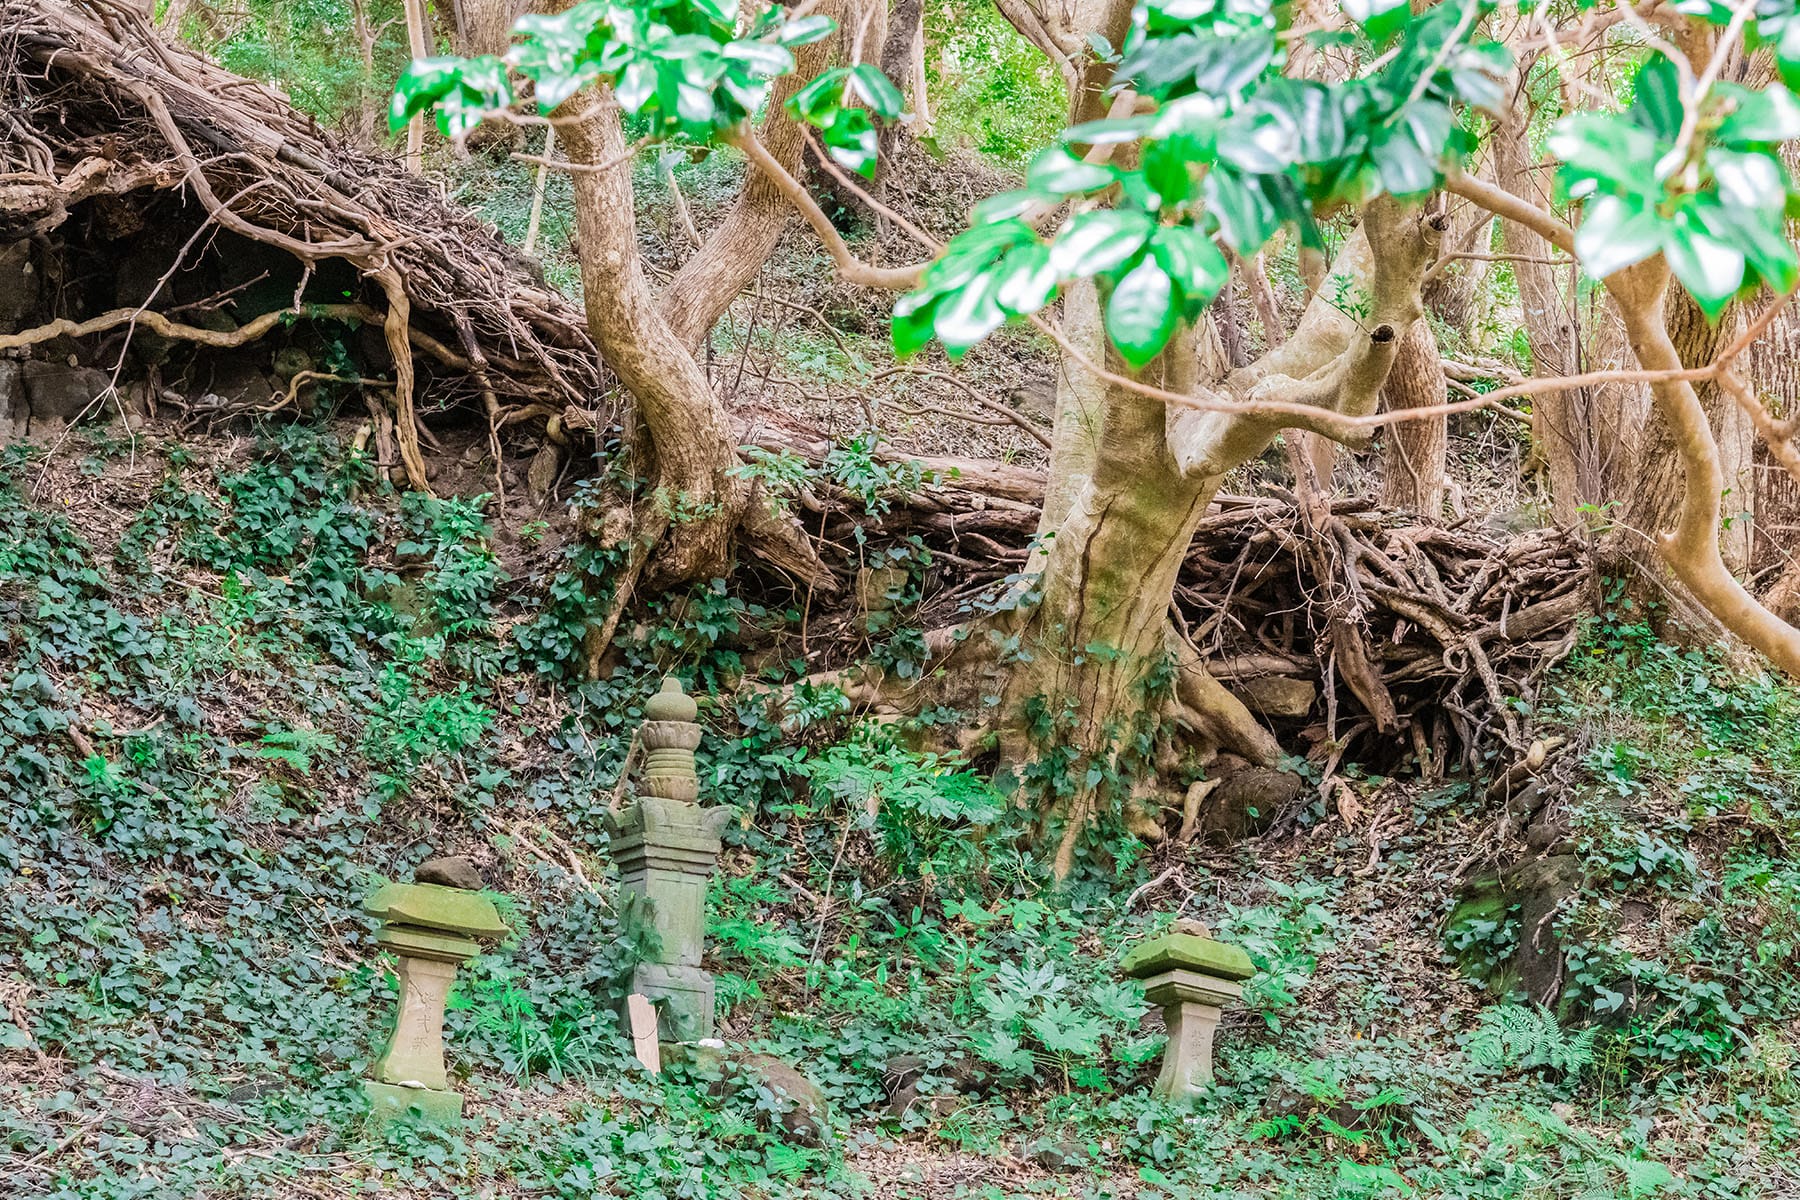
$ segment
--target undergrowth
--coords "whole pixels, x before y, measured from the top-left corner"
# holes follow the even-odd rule
[[[702,1196],[950,1193],[903,1177],[898,1159],[970,1163],[984,1195],[1604,1197],[1780,1195],[1792,1185],[1794,965],[1800,876],[1790,864],[1800,700],[1785,686],[1664,645],[1624,618],[1599,623],[1540,720],[1579,732],[1566,755],[1566,842],[1584,882],[1554,917],[1568,975],[1548,1002],[1483,992],[1442,939],[1467,847],[1494,823],[1478,788],[1358,778],[1366,798],[1412,814],[1372,848],[1362,830],[1311,817],[1285,841],[1150,863],[1113,844],[1071,890],[1046,891],[1017,807],[965,758],[921,749],[913,728],[850,722],[835,691],[800,689],[786,711],[721,697],[802,617],[719,582],[650,603],[625,621],[605,679],[584,679],[580,640],[617,564],[581,539],[502,537],[482,498],[398,497],[327,431],[287,426],[233,444],[92,446],[89,473],[65,477],[14,451],[0,498],[0,773],[10,799],[0,826],[0,1000],[0,1150],[13,1195],[64,1198],[212,1195]],[[709,909],[723,1037],[801,1066],[830,1104],[822,1139],[790,1135],[765,1090],[728,1088],[694,1069],[645,1075],[616,1031],[617,980],[632,963],[640,920],[620,903],[601,820],[649,691],[674,671],[703,699],[706,792],[737,807]],[[514,934],[463,972],[446,1022],[454,1082],[470,1099],[463,1129],[366,1128],[357,1084],[379,1048],[396,996],[359,904],[375,882],[447,851],[477,859]],[[1181,912],[1247,948],[1257,973],[1219,1031],[1217,1085],[1190,1111],[1152,1100],[1161,1024],[1116,966],[1127,946]],[[885,489],[851,444],[833,460],[841,485]],[[891,669],[914,651],[902,623],[867,631]],[[1501,959],[1520,935],[1501,918],[1484,935]],[[1143,899],[1133,892],[1166,864],[1183,868]]]

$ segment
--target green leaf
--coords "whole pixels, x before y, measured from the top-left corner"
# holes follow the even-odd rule
[[[869,63],[861,63],[852,68],[849,78],[852,85],[871,111],[884,119],[891,120],[899,118],[904,110],[904,96],[879,68]]]
[[[1419,101],[1408,105],[1396,120],[1377,133],[1370,149],[1383,188],[1392,195],[1402,198],[1424,195],[1437,187],[1441,180],[1440,162],[1449,144],[1454,119],[1447,105],[1433,101]]]
[[[1182,296],[1184,315],[1195,320],[1200,312],[1221,290],[1228,276],[1229,266],[1223,254],[1211,238],[1193,226],[1180,225],[1159,227],[1149,244],[1151,254],[1172,280]]]
[[[1598,197],[1587,205],[1582,222],[1575,234],[1575,254],[1591,276],[1601,280],[1619,270],[1649,258],[1663,247],[1663,221],[1652,208],[1611,194]]]
[[[1765,151],[1733,151],[1714,148],[1707,153],[1706,162],[1718,185],[1720,198],[1727,203],[1762,211],[1777,211],[1785,205],[1789,188],[1784,167],[1775,155]]]
[[[822,131],[827,152],[835,161],[866,178],[873,178],[878,157],[878,137],[868,112],[862,109],[841,109],[833,117],[830,122]]]
[[[1124,264],[1137,253],[1152,230],[1154,223],[1148,215],[1137,211],[1106,209],[1077,214],[1065,225],[1052,246],[1052,263],[1062,278],[1088,277],[1109,271]]]
[[[445,56],[412,60],[403,70],[396,84],[389,111],[389,128],[396,132],[406,126],[413,117],[429,108],[459,84],[465,62],[463,58]]]
[[[1299,129],[1292,116],[1280,107],[1253,104],[1247,106],[1220,128],[1217,139],[1217,150],[1219,157],[1247,174],[1271,174],[1283,171],[1293,164],[1300,151]]]
[[[1404,26],[1411,14],[1408,0],[1342,0],[1341,10],[1354,21],[1363,27],[1372,41],[1381,42]]]
[[[983,272],[942,300],[937,307],[934,316],[934,329],[946,352],[954,360],[1005,321],[1006,315],[997,303],[998,275],[993,272]]]
[[[1055,294],[1059,276],[1052,264],[1049,247],[1039,242],[1016,249],[1007,254],[996,271],[996,300],[1001,309],[1010,315],[1023,316],[1037,312],[1044,307]]]
[[[1676,211],[1674,219],[1663,224],[1664,254],[1670,268],[1709,319],[1716,319],[1743,283],[1746,260],[1742,250],[1711,235],[1689,210]]]
[[[785,47],[758,40],[738,40],[726,44],[722,49],[723,57],[742,63],[751,70],[764,77],[774,77],[786,74],[794,69],[794,57]]]
[[[1105,323],[1108,336],[1124,360],[1134,369],[1142,368],[1161,352],[1176,329],[1179,319],[1172,280],[1155,257],[1146,254],[1117,284],[1106,304]]]
[[[824,72],[788,99],[786,106],[791,116],[810,124],[821,127],[841,109],[844,83],[848,76],[848,68],[838,67]]]
[[[836,30],[837,22],[828,16],[818,15],[809,15],[784,24],[777,36],[778,44],[790,48],[809,44],[822,40]]]
[[[1247,257],[1258,253],[1279,227],[1279,217],[1273,205],[1258,184],[1222,167],[1216,167],[1205,177],[1204,188],[1208,210],[1214,217],[1227,244],[1240,255]]]
[[[1729,85],[1718,85],[1719,92],[1731,105],[1731,111],[1720,121],[1715,137],[1720,144],[1736,148],[1759,145],[1771,145],[1800,137],[1800,102],[1787,87],[1773,85],[1760,91]]]
[[[1635,97],[1630,113],[1637,122],[1664,141],[1674,142],[1683,121],[1683,110],[1679,93],[1679,76],[1673,63],[1658,52],[1652,56],[1637,73],[1634,81]]]
[[[1085,162],[1061,146],[1053,146],[1039,154],[1028,168],[1027,183],[1030,188],[1049,193],[1085,193],[1108,186],[1115,180],[1115,173],[1107,167]]]
[[[903,359],[915,354],[927,344],[933,335],[936,306],[942,297],[940,293],[932,291],[916,291],[903,296],[896,302],[891,323],[891,338],[896,356]]]
[[[1662,188],[1649,169],[1662,158],[1669,147],[1639,125],[1616,115],[1581,113],[1559,120],[1546,142],[1550,153],[1563,163],[1558,175],[1571,198],[1582,199],[1595,193],[1603,182],[1607,190],[1647,198],[1660,194]]]

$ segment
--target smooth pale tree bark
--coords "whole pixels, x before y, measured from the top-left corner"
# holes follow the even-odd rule
[[[1430,522],[1441,518],[1447,485],[1446,463],[1448,442],[1447,417],[1440,415],[1395,423],[1386,430],[1382,463],[1382,505],[1418,513]],[[1440,349],[1429,322],[1420,318],[1406,331],[1383,391],[1384,407],[1390,412],[1445,404],[1448,396]]]
[[[411,54],[414,60],[428,57],[431,52],[424,0],[403,0],[403,10]],[[421,173],[424,135],[424,118],[422,114],[413,117],[407,127],[404,163],[407,170],[415,174]]]
[[[1037,600],[1021,613],[1011,632],[1025,652],[1006,670],[1002,756],[1013,763],[1072,750],[1106,772],[1165,710],[1211,737],[1212,743],[1269,763],[1277,752],[1272,738],[1192,660],[1169,677],[1169,612],[1175,579],[1196,527],[1228,473],[1258,454],[1290,423],[1174,406],[1089,374],[1078,422],[1067,427],[1062,395],[1052,473],[1067,472],[1080,486],[1059,483],[1056,503],[1047,503]],[[1420,318],[1419,286],[1440,235],[1421,210],[1382,199],[1368,206],[1362,227],[1349,238],[1333,270],[1372,297],[1372,310],[1362,325],[1322,298],[1312,303],[1284,345],[1214,384],[1199,378],[1193,334],[1185,334],[1137,377],[1166,390],[1224,398],[1293,400],[1341,413],[1372,413],[1407,329]],[[1062,834],[1053,867],[1060,876],[1071,868],[1077,835],[1102,797],[1084,788],[1061,805]]]

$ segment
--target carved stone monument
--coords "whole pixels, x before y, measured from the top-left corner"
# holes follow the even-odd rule
[[[1170,932],[1137,944],[1120,962],[1123,974],[1143,982],[1147,1000],[1161,1008],[1169,1037],[1154,1095],[1183,1104],[1200,1095],[1212,1077],[1212,1041],[1224,1006],[1241,1000],[1241,981],[1254,974],[1254,968],[1243,948],[1213,940],[1200,922],[1179,920]]]
[[[714,983],[701,965],[706,924],[706,897],[719,852],[721,831],[731,815],[730,807],[701,807],[694,752],[701,739],[697,705],[671,676],[646,705],[640,739],[645,755],[635,801],[606,819],[623,888],[648,900],[661,949],[635,968],[626,991],[645,995],[657,1008],[662,1041],[691,1042],[714,1036]]]
[[[428,883],[389,883],[367,900],[364,908],[382,921],[376,942],[396,955],[400,997],[393,1034],[363,1087],[371,1102],[371,1119],[395,1120],[416,1106],[427,1119],[450,1123],[460,1118],[463,1097],[449,1087],[444,1059],[443,1024],[446,1000],[458,967],[480,951],[479,939],[501,937],[508,932],[493,904],[476,892]]]

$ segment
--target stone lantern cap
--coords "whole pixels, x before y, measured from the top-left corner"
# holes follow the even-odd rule
[[[377,935],[378,943],[402,955],[460,962],[473,956],[479,948],[476,939],[498,939],[509,932],[493,903],[477,893],[439,885],[395,882],[384,885],[365,902],[364,909],[384,923]]]
[[[1120,964],[1121,972],[1129,978],[1145,979],[1175,971],[1191,972],[1229,981],[1242,981],[1256,973],[1247,953],[1241,947],[1217,941],[1207,936],[1178,929],[1139,943],[1126,954]]]

